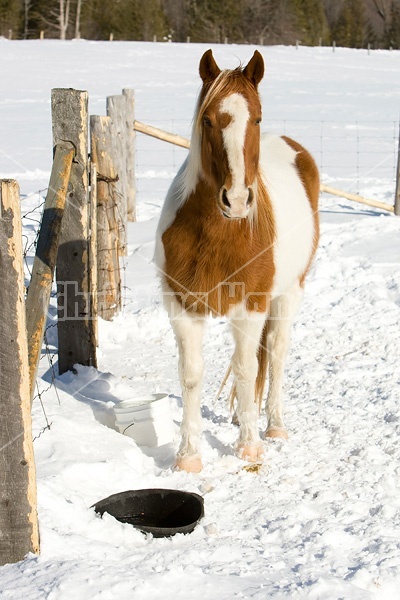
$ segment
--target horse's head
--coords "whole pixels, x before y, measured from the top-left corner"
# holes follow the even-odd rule
[[[202,169],[203,176],[217,193],[218,205],[225,217],[234,219],[247,217],[255,200],[254,190],[258,168],[259,159],[261,106],[257,87],[264,74],[264,63],[261,55],[257,50],[245,68],[221,71],[215,61],[210,49],[201,58],[199,70],[203,85],[200,95],[196,126],[200,136]]]

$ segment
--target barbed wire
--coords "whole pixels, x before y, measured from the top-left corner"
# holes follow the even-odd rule
[[[31,276],[32,276],[32,265],[36,251],[45,201],[43,195],[47,192],[48,188],[43,188],[39,190],[21,198],[21,205],[23,210],[25,202],[37,197],[37,203],[26,211],[22,210],[21,218],[22,224],[22,236],[25,241],[23,249],[23,257],[25,273],[25,280],[27,281],[26,290],[28,289]],[[56,371],[54,363],[54,357],[57,353],[57,350],[51,350],[47,335],[48,331],[52,328],[56,327],[56,323],[47,323],[44,335],[44,354],[40,357],[41,362],[46,356],[49,364],[50,381],[47,387],[41,389],[37,380],[35,384],[36,392],[33,398],[33,402],[39,400],[46,424],[33,439],[33,442],[40,437],[45,431],[50,429],[52,424],[49,420],[46,413],[43,397],[43,395],[53,389],[60,405],[60,400],[55,382],[56,378]],[[52,290],[51,297],[56,297],[56,292]]]
[[[36,196],[38,197],[38,204],[25,212],[22,210],[21,219],[23,226],[22,237],[25,242],[23,249],[23,257],[26,270],[31,278],[31,267],[29,264],[28,257],[33,259],[36,249],[45,200],[42,195],[46,192],[48,188],[44,188],[21,198],[21,201],[24,202]],[[25,232],[29,229],[28,223],[32,228],[32,224],[34,224],[34,233],[31,237]]]
[[[120,278],[120,301],[122,309],[124,309],[126,305],[127,297],[126,274],[127,266],[127,261],[124,254],[120,256],[119,264]],[[120,208],[121,204],[114,197],[115,205],[115,210],[117,214],[117,222],[119,225],[119,235],[121,238],[121,230],[123,233],[123,237],[125,240],[126,245],[128,238],[127,226],[126,222],[121,213],[121,209]],[[122,194],[115,189],[116,197],[120,199],[122,198]]]

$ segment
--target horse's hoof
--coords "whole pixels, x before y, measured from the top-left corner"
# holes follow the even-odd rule
[[[203,468],[201,458],[197,455],[192,456],[177,457],[175,466],[178,470],[182,470],[191,473],[199,473]]]
[[[264,449],[262,444],[245,444],[239,446],[238,451],[238,457],[245,461],[250,462],[256,462],[262,459],[264,454]]]
[[[287,429],[276,427],[270,427],[272,428],[268,428],[265,434],[266,439],[267,438],[278,438],[286,440],[288,439],[288,434],[286,430]]]

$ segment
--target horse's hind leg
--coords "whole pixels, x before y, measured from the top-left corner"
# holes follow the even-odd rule
[[[255,384],[258,368],[257,351],[265,320],[265,313],[247,313],[241,317],[232,318],[232,329],[235,342],[235,349],[232,359],[232,366],[235,377],[237,404],[236,412],[240,427],[238,446],[238,452],[240,457],[246,460],[254,461],[261,457],[263,449],[257,426],[258,408],[255,399]]]
[[[269,372],[269,388],[266,407],[268,422],[266,437],[278,437],[287,439],[287,433],[283,419],[283,384],[284,372],[290,341],[290,329],[295,315],[302,297],[302,289],[296,284],[289,293],[274,298],[271,302],[267,341]]]
[[[182,389],[183,409],[183,417],[181,425],[181,442],[176,461],[176,467],[189,472],[199,472],[203,468],[199,451],[199,443],[202,427],[200,405],[200,396],[203,373],[202,347],[204,327],[204,318],[190,315],[184,311],[175,299],[171,299],[168,306],[171,322],[177,342],[179,354],[179,375]]]

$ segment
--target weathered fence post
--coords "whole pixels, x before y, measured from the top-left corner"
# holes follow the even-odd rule
[[[74,151],[74,147],[69,143],[61,143],[57,145],[43,214],[33,266],[31,279],[28,290],[26,305],[28,344],[29,366],[31,401],[33,398],[37,371],[46,323],[46,319],[50,298],[54,271],[56,263],[59,240]]]
[[[396,181],[395,202],[394,205],[394,213],[396,216],[400,216],[400,122],[399,125],[399,129],[398,152],[397,170]]]
[[[126,129],[125,133],[126,141],[126,174],[127,210],[127,216],[129,221],[136,221],[136,197],[135,174],[135,149],[136,133],[134,128],[135,114],[135,107],[134,90],[130,89],[123,89],[123,96],[125,99],[125,115]]]
[[[125,129],[126,129],[125,112],[126,101],[124,96],[120,95],[116,95],[107,97],[107,116],[111,119],[112,135],[109,141],[112,154],[118,177],[115,187],[116,195],[116,212],[119,231],[120,248],[119,250],[121,255],[127,255],[127,172],[126,168],[127,158],[127,151]]]
[[[39,553],[39,538],[36,503],[36,486],[31,424],[31,410],[25,312],[23,265],[19,190],[17,182],[4,180],[0,184],[0,360],[0,565],[20,561],[29,552]]]
[[[98,250],[97,245],[97,227],[98,223],[97,210],[97,170],[96,165],[92,160],[90,167],[90,182],[89,205],[90,238],[89,251],[89,265],[90,287],[92,291],[92,316],[96,315],[93,321],[94,329],[94,338],[97,347],[98,345],[98,321],[97,317],[98,313],[98,289],[97,266],[97,254]]]
[[[66,205],[64,214],[57,260],[58,317],[59,359],[58,365],[60,374],[72,369],[75,363],[96,366],[96,349],[93,320],[91,316],[92,292],[90,288],[89,267],[88,173],[88,92],[69,89],[52,89],[52,106],[53,142],[54,147],[62,141],[71,142],[75,148],[75,156],[72,165]]]
[[[119,245],[118,226],[116,216],[116,198],[117,170],[110,152],[113,130],[110,117],[90,116],[91,142],[91,158],[97,169],[97,278],[98,315],[109,321],[120,308],[121,304],[121,288],[119,262]]]

